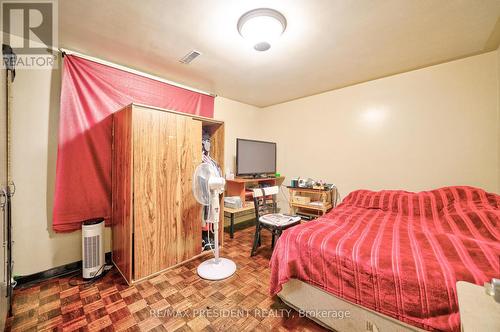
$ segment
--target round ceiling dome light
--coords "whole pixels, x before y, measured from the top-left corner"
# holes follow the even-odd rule
[[[285,17],[279,12],[273,9],[267,8],[258,8],[250,11],[242,15],[238,21],[237,28],[241,36],[252,44],[255,50],[260,51],[266,51],[271,47],[271,43],[277,39],[285,31],[287,23]]]

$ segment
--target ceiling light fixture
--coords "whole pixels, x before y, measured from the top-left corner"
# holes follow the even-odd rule
[[[273,9],[267,8],[258,8],[250,11],[242,15],[238,21],[237,26],[238,31],[242,37],[251,42],[255,50],[260,51],[266,51],[271,47],[271,43],[279,37],[285,31],[287,23],[286,18],[279,12]]]

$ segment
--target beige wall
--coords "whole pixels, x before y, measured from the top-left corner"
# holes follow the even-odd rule
[[[293,176],[309,176],[335,182],[343,195],[358,188],[400,188],[418,190],[451,184],[468,184],[480,186],[492,191],[498,191],[500,185],[498,163],[500,152],[498,137],[498,97],[497,53],[493,52],[306,98],[262,109],[219,97],[215,104],[215,118],[226,121],[226,166],[234,166],[235,142],[236,137],[270,139],[278,142],[278,169],[289,178]],[[13,208],[15,244],[14,248],[15,274],[22,275],[34,273],[81,259],[80,233],[54,234],[51,227],[59,107],[60,71],[33,70],[27,71],[19,70],[13,88],[13,175],[17,185]],[[109,231],[107,231],[107,247],[109,251]]]
[[[402,189],[416,191],[451,185],[473,185],[495,192],[499,192],[498,174],[498,120],[497,51],[401,74],[265,108],[266,123],[270,125],[265,129],[265,137],[278,143],[278,171],[289,178],[299,176],[325,180],[336,184],[343,196],[356,189]]]
[[[497,106],[498,110],[497,123],[497,133],[498,137],[497,141],[498,147],[498,157],[497,161],[498,173],[498,191],[500,191],[500,47],[499,47],[496,52],[497,52],[497,87],[498,99]]]
[[[261,132],[262,114],[261,110],[257,107],[249,105],[218,96],[215,100],[214,111],[214,118],[216,119],[225,121],[225,168],[224,173],[229,167],[233,173],[235,169],[236,141],[236,138],[257,138],[261,136]]]

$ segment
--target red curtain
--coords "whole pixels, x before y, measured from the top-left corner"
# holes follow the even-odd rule
[[[112,113],[129,104],[134,102],[207,117],[213,117],[214,97],[191,91],[67,54],[64,58],[60,109],[59,132],[54,208],[53,213],[53,229],[57,232],[67,232],[80,229],[82,220],[103,217],[108,223],[111,215],[111,152],[112,130]]]

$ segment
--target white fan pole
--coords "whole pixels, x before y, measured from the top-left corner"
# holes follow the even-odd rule
[[[211,201],[209,214],[207,222],[209,223],[213,223],[214,235],[214,258],[206,260],[198,266],[197,271],[199,276],[208,280],[221,280],[229,277],[235,273],[236,269],[236,264],[231,260],[219,257],[219,216],[220,210],[219,195],[224,189],[225,180],[221,177],[214,177],[209,179],[208,183],[210,190]]]
[[[209,216],[210,218],[211,216],[210,221],[213,221],[214,235],[214,244],[215,248],[214,250],[215,262],[219,264],[219,209],[220,211],[219,195],[218,191],[214,191],[212,195],[212,201],[210,209],[211,209]]]

